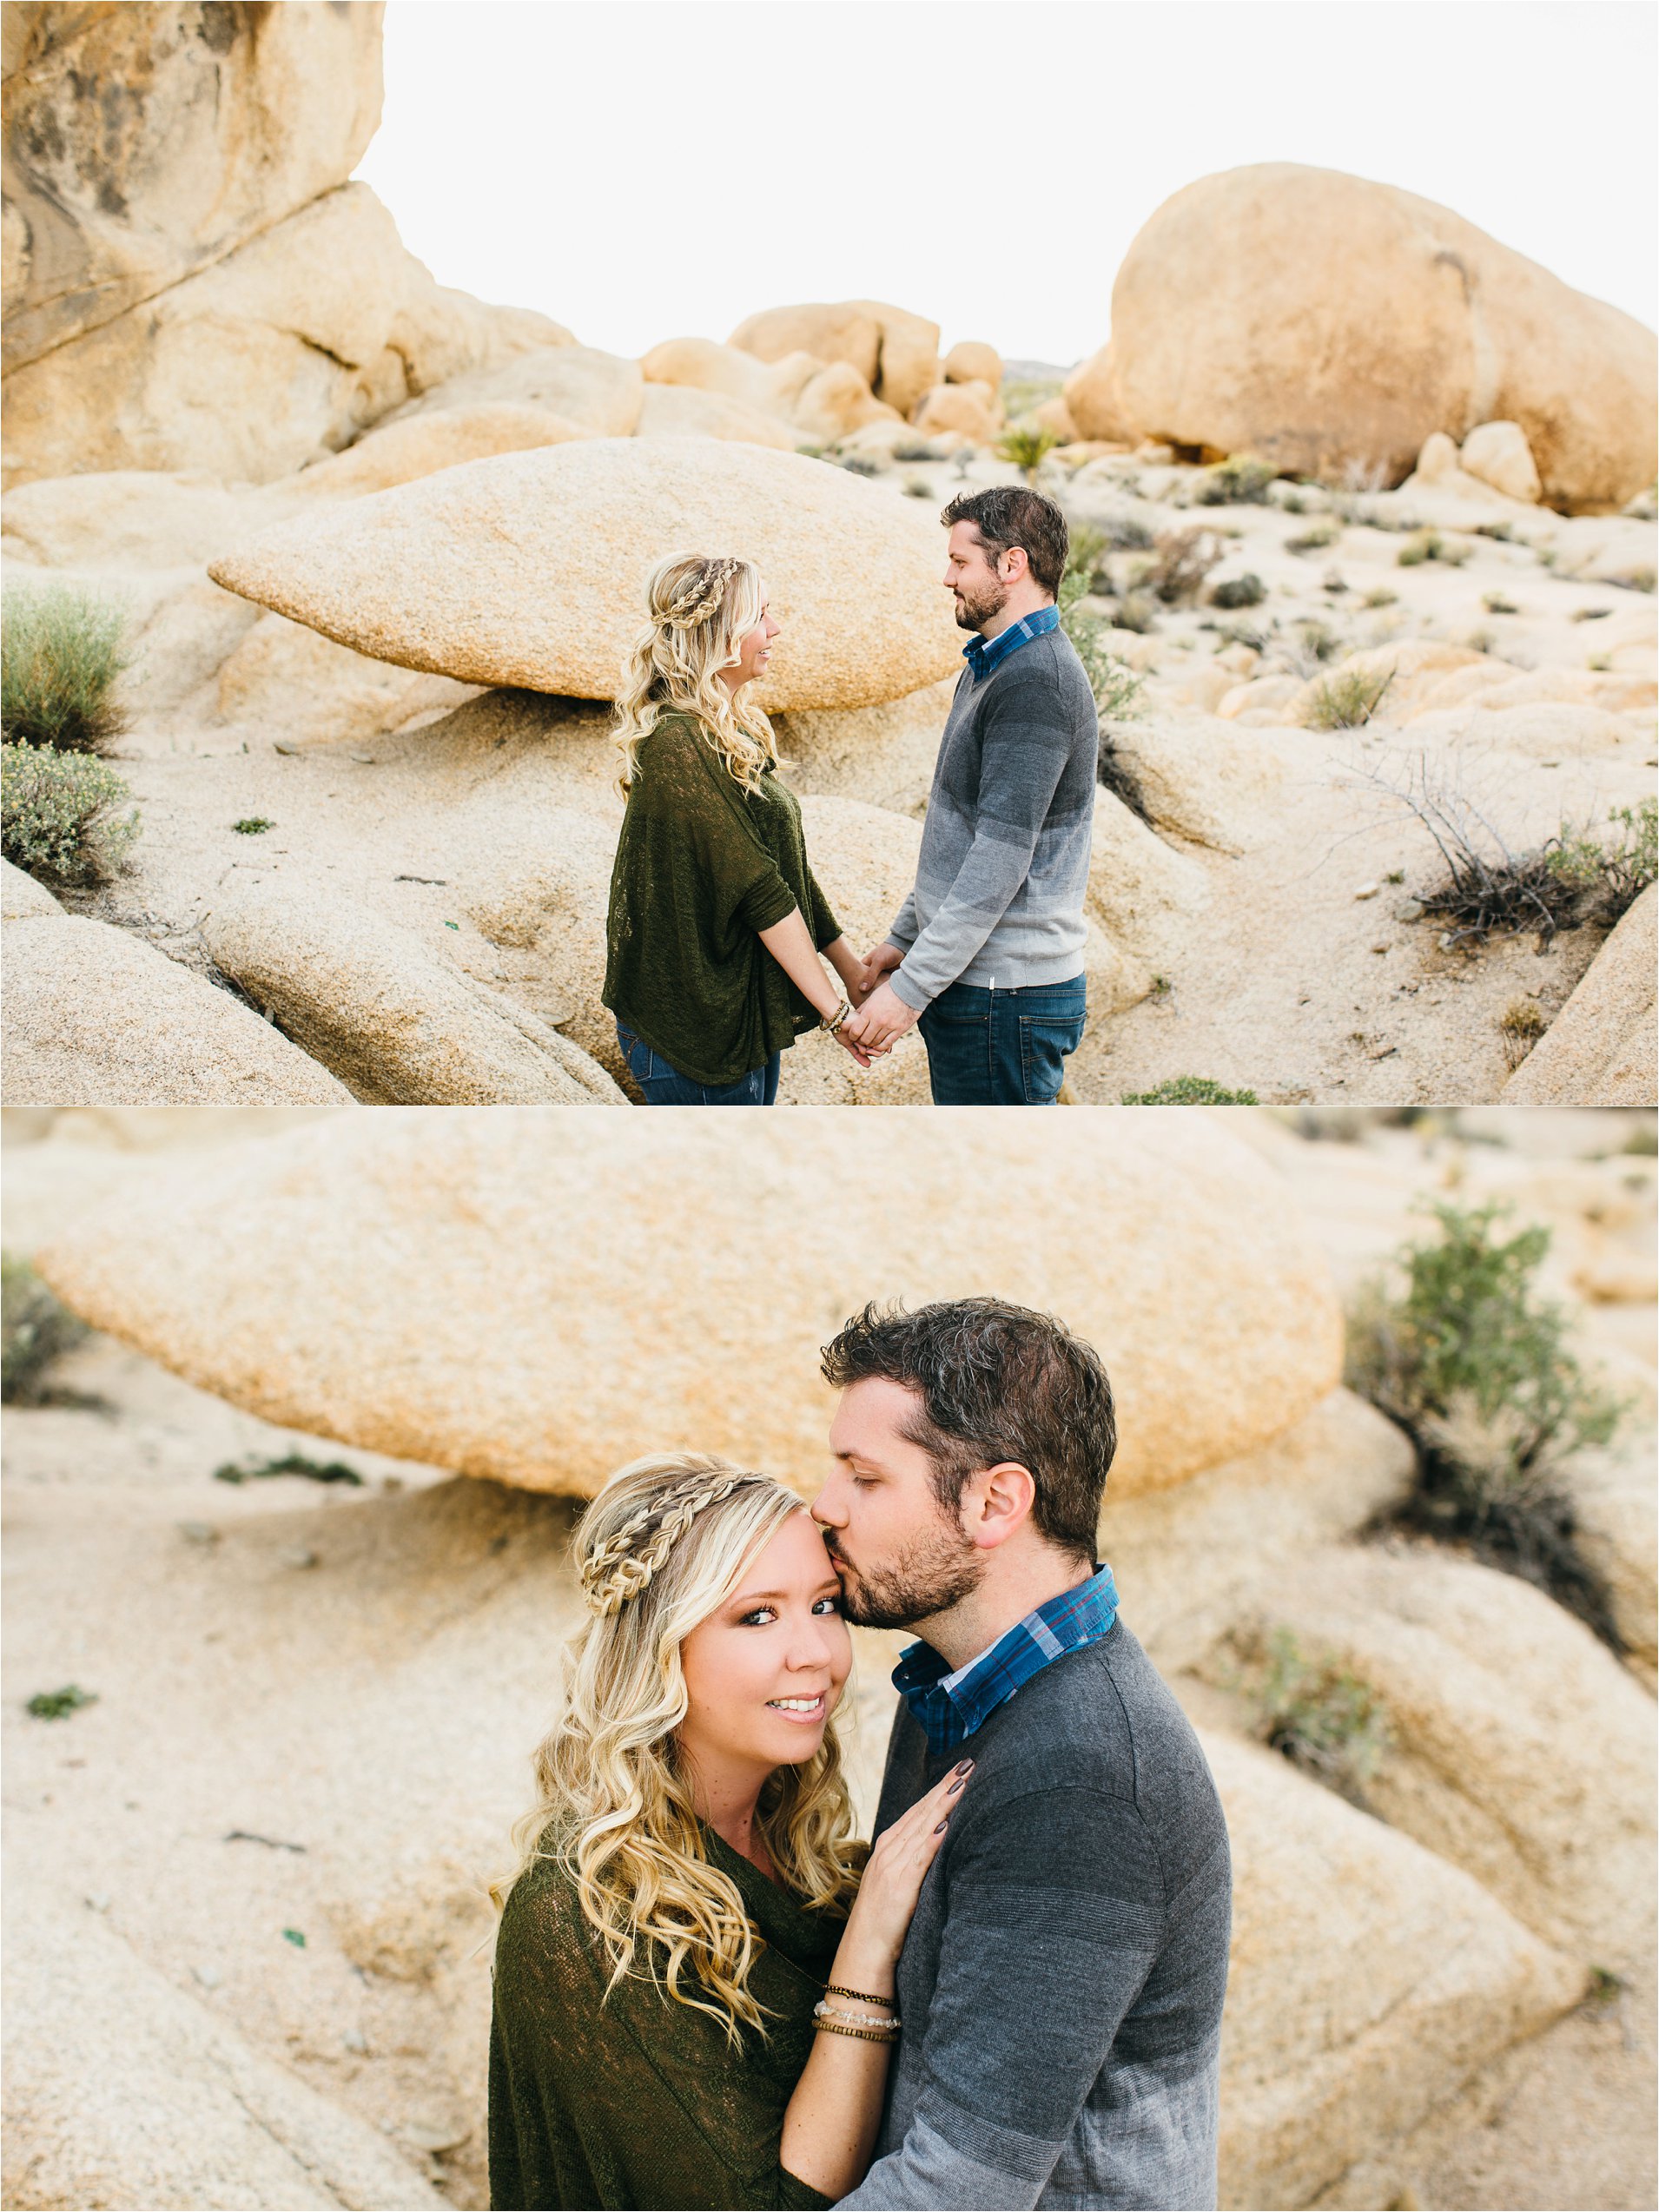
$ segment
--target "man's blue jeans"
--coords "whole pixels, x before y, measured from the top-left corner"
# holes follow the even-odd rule
[[[683,1075],[618,1020],[617,1026],[618,1040],[630,1071],[649,1106],[772,1106],[776,1103],[781,1069],[781,1054],[774,1053],[763,1066],[751,1071],[730,1086],[705,1086]]]
[[[1086,1014],[1086,980],[1081,975],[1060,985],[1005,989],[954,984],[942,992],[922,1014],[918,1026],[928,1052],[933,1103],[939,1105],[1049,1105],[1054,1102],[1064,1078],[1064,1061],[1081,1040]]]

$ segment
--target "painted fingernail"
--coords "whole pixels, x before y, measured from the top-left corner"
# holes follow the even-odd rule
[[[948,1825],[948,1818],[937,1824],[933,1832],[936,1835],[945,1833]]]
[[[955,1771],[960,1776],[965,1776],[973,1767],[975,1762],[971,1758],[959,1763]]]
[[[948,1797],[956,1794],[965,1785],[966,1776],[958,1776],[952,1783],[947,1793]]]

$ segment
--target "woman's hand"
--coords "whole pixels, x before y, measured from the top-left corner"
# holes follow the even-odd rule
[[[870,1853],[836,1962],[835,1980],[863,1989],[866,1982],[855,1980],[856,1973],[884,1969],[889,1976],[899,1957],[926,1874],[942,1848],[950,1817],[975,1762],[966,1758],[879,1837]]]

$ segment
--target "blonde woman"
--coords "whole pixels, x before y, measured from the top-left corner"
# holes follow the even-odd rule
[[[535,1757],[539,1801],[513,1832],[520,1870],[499,1884],[488,2116],[492,2204],[501,2212],[549,2207],[816,2207],[831,2203],[863,2179],[876,2139],[889,2052],[898,2035],[894,1971],[917,1897],[968,1772],[964,1761],[866,1852],[856,1843],[832,1717],[851,1665],[836,1577],[817,1528],[792,1492],[717,1459],[689,1455],[639,1461],[614,1476],[583,1519],[575,1549],[589,1614],[570,1644],[564,1713]]]
[[[618,783],[628,802],[611,879],[605,1002],[616,1016],[620,1047],[648,1105],[770,1105],[776,1101],[782,1051],[812,1027],[827,1028],[862,1066],[871,1058],[843,1032],[862,990],[862,962],[843,934],[807,862],[799,805],[777,770],[776,741],[767,716],[742,693],[765,669],[779,625],[771,618],[759,572],[746,560],[689,555],[662,561],[647,583],[647,619],[624,672],[616,736],[623,758]],[[841,987],[827,976],[819,954],[828,957]]]

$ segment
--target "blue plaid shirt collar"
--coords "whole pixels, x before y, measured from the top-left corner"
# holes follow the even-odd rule
[[[989,641],[977,636],[962,650],[975,683],[984,680],[1020,646],[1057,628],[1059,622],[1058,606],[1051,604],[1015,621]]]
[[[938,1756],[958,1746],[974,1733],[991,1713],[1054,1660],[1104,1637],[1116,1623],[1118,1598],[1110,1567],[1101,1564],[1088,1581],[1047,1601],[1011,1628],[987,1651],[952,1673],[938,1653],[923,1641],[906,1648],[891,1678],[927,1735],[930,1752]]]

